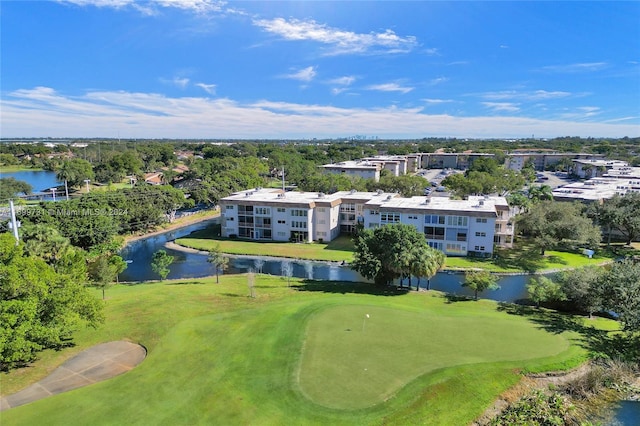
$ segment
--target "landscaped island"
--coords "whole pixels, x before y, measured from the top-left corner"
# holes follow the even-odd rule
[[[228,275],[215,285],[215,279],[200,279],[134,286],[113,286],[105,305],[106,324],[97,330],[84,330],[76,334],[76,346],[59,351],[45,351],[32,368],[2,375],[3,394],[12,393],[46,375],[48,371],[85,348],[102,342],[124,339],[142,344],[148,351],[148,358],[134,370],[111,380],[2,412],[3,425],[34,424],[45,417],[48,424],[68,424],[78,419],[77,407],[92,407],[82,413],[82,422],[89,424],[280,424],[294,418],[298,424],[405,424],[426,422],[430,424],[470,424],[504,391],[520,380],[520,371],[544,371],[570,368],[584,361],[591,343],[609,338],[605,330],[618,328],[618,323],[602,319],[588,320],[541,310],[523,312],[490,301],[458,302],[437,292],[412,293],[372,287],[367,284],[292,281],[264,275],[255,275],[255,298],[249,297],[248,275]]]

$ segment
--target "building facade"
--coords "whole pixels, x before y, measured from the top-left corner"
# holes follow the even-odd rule
[[[404,198],[395,193],[345,191],[328,194],[308,192],[284,192],[274,189],[257,188],[236,193],[220,200],[222,215],[222,236],[264,241],[297,241],[302,242],[323,241],[327,242],[344,233],[352,233],[359,225],[367,229],[395,223],[411,224],[424,235],[429,245],[451,256],[491,256],[495,246],[510,247],[513,242],[513,228],[512,219],[515,213],[508,205],[504,197],[470,197],[466,200],[454,200],[444,197],[418,197]]]

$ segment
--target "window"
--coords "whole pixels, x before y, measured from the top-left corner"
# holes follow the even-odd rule
[[[258,215],[270,215],[270,208],[264,207],[256,207],[255,210],[255,214]]]
[[[452,226],[467,226],[468,224],[468,217],[464,216],[448,216],[447,219],[447,225]]]
[[[476,218],[476,223],[487,223],[487,218]]]
[[[253,206],[251,206],[239,205],[238,208],[239,213],[249,214],[253,214]]]
[[[390,212],[388,213],[381,213],[380,216],[380,221],[383,223],[396,223],[400,222],[400,214],[398,213]]]
[[[377,223],[370,223],[369,226],[369,228],[375,228],[379,227],[379,224]]]
[[[286,221],[284,220],[278,220],[277,223],[280,224],[286,224]]]
[[[291,223],[291,227],[293,228],[297,228],[306,229],[307,227],[307,222],[303,221],[292,221]]]
[[[438,242],[435,242],[429,241],[428,244],[431,248],[442,251],[442,243]]]
[[[226,217],[226,220],[229,221],[234,221],[234,217]]]
[[[281,237],[282,237],[286,236],[286,232],[278,232],[277,235]]]
[[[424,232],[426,240],[427,239],[444,240],[445,230],[445,228],[440,227],[436,227],[428,226],[424,228]]]
[[[407,219],[410,220],[417,220],[418,218],[418,216],[416,215],[407,215]]]
[[[370,215],[379,215],[379,213],[380,215],[379,210],[372,210],[374,209],[370,210]]]
[[[477,237],[486,237],[486,232],[476,232],[475,235]]]
[[[446,231],[446,240],[453,241],[466,241],[467,239],[467,230],[464,228],[447,228]]]
[[[326,236],[326,232],[319,232],[317,233],[319,237],[323,237]]]
[[[293,209],[292,211],[291,209],[291,215],[295,217],[306,217],[308,213],[308,211],[306,210]]]
[[[355,204],[350,203],[340,204],[340,211],[343,212],[355,212]]]
[[[232,205],[226,205],[225,208],[227,210],[233,210],[234,208],[234,206]]]
[[[278,213],[285,213],[286,211],[286,209],[281,207],[278,207],[277,210]]]
[[[466,250],[466,246],[459,244],[455,244],[447,243],[446,246],[446,250],[448,253],[457,254],[464,254]]]
[[[425,215],[425,224],[439,224],[444,225],[445,223],[445,216],[433,215]]]
[[[318,210],[317,208],[318,212],[324,213],[326,209],[324,208],[318,208]]]

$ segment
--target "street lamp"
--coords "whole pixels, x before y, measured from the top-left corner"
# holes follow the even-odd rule
[[[49,189],[53,192],[52,193],[53,200],[54,202],[56,201],[55,197],[55,193],[56,189],[57,188],[53,187]]]
[[[90,191],[89,186],[90,179],[89,181],[89,179],[85,179],[84,181],[86,184],[87,194]]]

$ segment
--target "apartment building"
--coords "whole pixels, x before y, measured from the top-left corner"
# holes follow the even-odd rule
[[[466,200],[454,200],[444,197],[418,197],[404,198],[395,193],[345,191],[328,194],[309,192],[283,192],[276,189],[257,188],[236,193],[220,200],[222,215],[222,236],[227,237],[234,236],[253,240],[310,242],[319,240],[330,241],[342,233],[352,233],[360,223],[364,228],[373,228],[393,223],[411,224],[424,234],[430,246],[453,256],[463,256],[470,255],[489,256],[493,253],[494,245],[509,247],[513,244],[513,231],[512,218],[515,212],[509,207],[504,197],[470,197]]]

